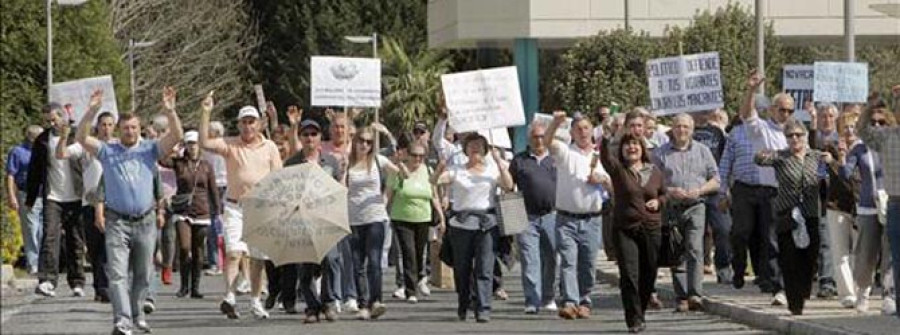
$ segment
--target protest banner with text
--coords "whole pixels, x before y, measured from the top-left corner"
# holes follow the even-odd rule
[[[333,57],[311,56],[311,105],[316,106],[369,107],[381,107],[381,59],[365,58]]]
[[[517,71],[515,67],[501,67],[492,69],[473,71],[442,75],[441,80],[448,110],[448,118],[451,126],[458,132],[464,132],[525,125],[524,109],[519,86]]]
[[[724,107],[724,98],[720,70],[720,64],[718,52],[705,53],[648,60],[647,70],[651,103],[651,108],[655,114],[660,116],[688,112],[706,111]]]
[[[809,121],[811,116],[803,109],[805,101],[813,101],[814,77],[814,65],[789,64],[791,65],[784,65],[782,81],[782,86],[785,92],[793,97],[794,101],[794,108],[795,112],[794,117],[802,121]]]
[[[52,84],[50,90],[50,101],[58,103],[64,106],[67,111],[71,109],[71,115],[66,115],[67,118],[73,121],[77,124],[82,118],[87,111],[92,93],[98,89],[103,90],[103,98],[100,113],[105,112],[111,112],[117,120],[119,114],[113,82],[110,75],[95,77],[57,83]]]
[[[818,102],[842,102],[863,103],[867,101],[868,91],[868,68],[867,63],[823,62],[814,62],[814,100]]]

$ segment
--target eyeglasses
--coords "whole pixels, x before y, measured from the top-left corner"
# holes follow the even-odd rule
[[[786,137],[789,138],[800,138],[804,136],[804,134],[802,133],[789,133],[791,134],[786,134]]]
[[[790,108],[780,108],[777,110],[783,113],[792,114],[794,113],[794,109]]]
[[[300,136],[305,137],[312,137],[317,136],[320,134],[317,132],[305,132],[300,134],[302,135]]]
[[[873,119],[872,121],[871,119],[871,124],[875,126],[885,126],[887,125],[887,121],[884,119],[876,119],[878,120]]]
[[[357,139],[357,143],[362,144],[372,145],[373,144],[373,140],[369,139]]]
[[[410,153],[409,156],[413,158],[424,158],[425,156],[424,154]]]

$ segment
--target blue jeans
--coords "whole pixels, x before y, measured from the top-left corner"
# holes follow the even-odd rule
[[[461,318],[465,318],[468,309],[473,298],[475,303],[475,311],[476,317],[490,317],[493,293],[493,270],[496,257],[496,242],[500,231],[496,226],[486,230],[467,230],[450,226],[448,232],[453,256],[454,282],[458,296],[457,314]]]
[[[891,255],[893,264],[893,268],[895,272],[893,276],[894,284],[895,301],[900,301],[900,275],[897,274],[900,273],[900,200],[896,197],[892,197],[888,203],[887,214],[887,233],[891,248]],[[898,317],[900,317],[900,313],[896,313]]]
[[[341,283],[341,290],[340,301],[345,301],[358,298],[356,281],[355,279],[356,269],[353,262],[354,252],[351,247],[351,243],[352,235],[344,238],[339,244],[342,269],[340,273]]]
[[[348,243],[348,238],[346,237],[327,253],[321,263],[302,263],[300,270],[300,291],[307,305],[307,313],[316,313],[323,312],[324,304],[341,301],[341,270],[343,266],[339,249],[342,243]],[[321,292],[315,292],[313,282],[317,276],[322,276]]]
[[[706,205],[706,220],[712,229],[715,248],[714,263],[717,270],[728,269],[731,265],[731,253],[730,236],[732,225],[731,217],[729,213],[725,213],[718,209],[718,204],[721,198],[720,196],[713,196]]]
[[[114,324],[130,328],[134,323],[144,320],[144,314],[141,306],[147,296],[153,271],[153,254],[155,249],[157,233],[155,211],[150,213],[137,221],[126,221],[113,212],[107,209],[105,238],[107,257],[106,273],[109,280],[109,292],[114,314]]]
[[[664,213],[668,220],[675,220],[683,229],[685,245],[684,262],[673,271],[673,284],[678,300],[685,300],[691,297],[699,297],[703,295],[703,242],[705,230],[706,214],[705,204],[700,203],[686,208],[668,207]]]
[[[601,217],[597,217],[582,219],[573,218],[562,214],[558,214],[556,231],[557,249],[561,257],[561,289],[563,305],[571,304],[584,305],[590,307],[592,303],[590,295],[595,281],[595,260],[597,251],[601,244],[601,227],[602,221]]]
[[[359,226],[351,226],[352,232],[350,243],[353,253],[352,262],[348,262],[354,266],[355,272],[354,280],[355,280],[359,303],[359,308],[371,308],[373,303],[382,301],[382,275],[381,260],[385,235],[385,225],[382,221]]]
[[[518,235],[522,276],[522,281],[526,306],[539,307],[552,301],[555,297],[555,288],[557,268],[556,249],[556,214],[552,212],[543,216],[529,215],[529,228]]]
[[[19,216],[24,244],[25,253],[29,271],[37,271],[39,264],[39,255],[41,242],[43,238],[43,220],[42,216],[43,206],[43,202],[41,197],[37,198],[32,208],[28,209],[25,205],[26,193],[20,190],[17,194],[17,199],[19,206]]]
[[[820,218],[819,232],[820,244],[818,259],[820,265],[818,269],[818,279],[820,287],[829,286],[833,289],[835,289],[834,271],[834,262],[831,253],[831,246],[832,244],[828,221],[824,216]]]

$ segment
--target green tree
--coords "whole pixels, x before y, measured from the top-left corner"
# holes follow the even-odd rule
[[[441,92],[440,76],[448,71],[453,63],[451,59],[445,52],[425,49],[414,52],[408,52],[400,43],[393,39],[386,38],[382,49],[383,53],[383,76],[382,83],[386,94],[383,99],[382,108],[382,118],[384,123],[394,129],[412,129],[414,122],[418,120],[423,120],[430,124],[438,108]]]

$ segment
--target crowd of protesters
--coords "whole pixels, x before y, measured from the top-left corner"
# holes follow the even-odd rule
[[[658,267],[672,268],[676,312],[703,311],[704,275],[743,290],[751,261],[757,287],[797,316],[814,291],[821,298],[835,298],[841,306],[867,312],[874,287],[881,287],[883,314],[896,314],[898,276],[892,275],[900,260],[900,129],[885,100],[874,95],[867,104],[802,104],[812,120],[807,125],[794,117],[795,102],[789,94],[777,93],[768,106],[761,106],[756,92],[763,75],[752,72],[737,117],[731,123],[723,110],[658,117],[640,107],[618,114],[603,106],[596,115],[573,114],[568,143],[557,136],[569,114],[558,110],[549,124],[530,123],[527,149],[515,155],[476,132],[456,132],[449,126],[443,102],[436,120],[416,122],[413,129],[391,131],[378,122],[357,125],[358,111],[328,112],[321,118],[306,117],[295,105],[287,108],[288,125],[279,125],[277,110],[271,102],[263,113],[249,105],[237,111],[237,136],[227,138],[224,124],[209,120],[216,106],[212,92],[203,100],[197,128],[184,130],[176,108],[176,89],[164,88],[161,111],[146,127],[136,114],[100,111],[103,91],[94,92],[79,124],[69,120],[70,108],[53,102],[43,109],[45,127],[27,126],[22,144],[9,151],[6,170],[7,199],[23,223],[25,267],[39,279],[35,294],[56,297],[60,269],[64,268],[73,296],[85,296],[85,256],[92,270],[94,301],[112,304],[114,335],[151,330],[146,315],[154,311],[158,283],[173,285],[173,271],[180,274],[179,298],[203,298],[202,276],[224,277],[219,310],[230,319],[241,318],[236,296],[249,292],[251,316],[265,320],[278,305],[286,314],[303,314],[303,323],[337,320],[339,312],[354,313],[359,320],[374,320],[389,312],[382,293],[384,269],[396,266],[396,298],[412,304],[430,296],[429,277],[437,266],[433,241],[443,240],[440,259],[452,267],[460,321],[472,310],[477,323],[490,322],[494,298],[506,300],[501,265],[518,249],[526,315],[549,311],[566,320],[591,318],[596,300],[595,260],[601,250],[619,265],[621,297],[628,331],[641,333],[646,327],[645,311],[664,306],[655,293]],[[348,190],[349,233],[318,263],[275,264],[243,239],[244,216],[240,200],[270,173],[296,164],[317,164]],[[514,192],[522,196],[528,221],[525,230],[512,238],[502,236],[501,195]],[[671,247],[673,231],[682,237],[673,256]],[[900,104],[900,84],[893,89],[893,106]]]

